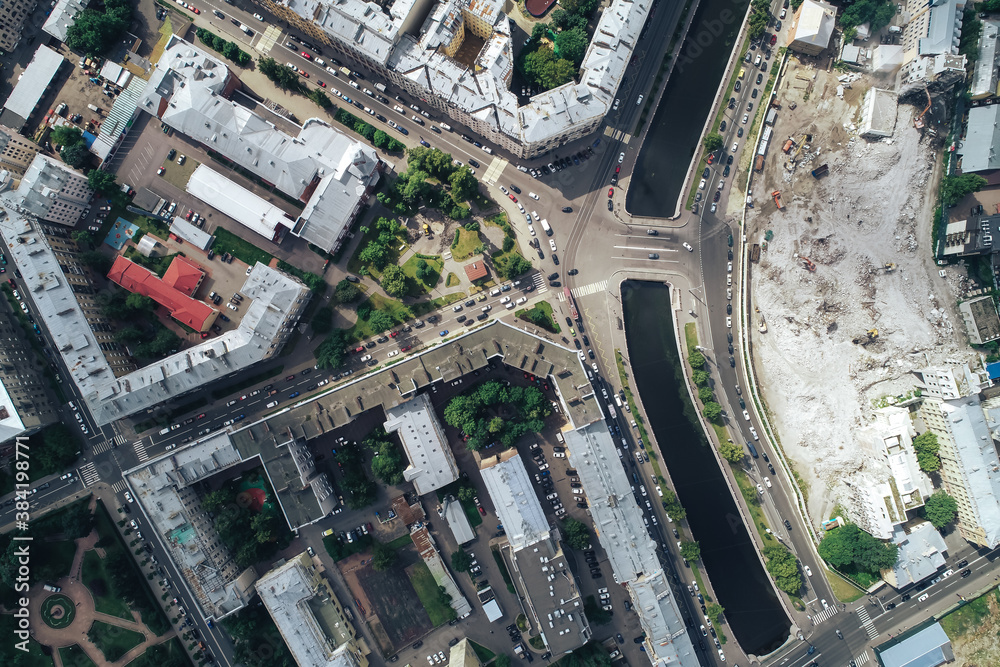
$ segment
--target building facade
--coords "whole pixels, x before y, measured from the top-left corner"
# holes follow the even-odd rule
[[[0,5],[0,51],[9,52],[15,48],[20,39],[25,19],[36,6],[35,0],[4,0]]]
[[[22,208],[40,220],[72,227],[79,221],[93,196],[93,192],[89,186],[87,177],[60,161],[42,154],[37,154],[32,160],[20,182],[16,191]]]
[[[0,168],[8,171],[18,176],[23,176],[39,151],[39,146],[32,141],[24,137],[14,130],[4,126],[0,126]]]

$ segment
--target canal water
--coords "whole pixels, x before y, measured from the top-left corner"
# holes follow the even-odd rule
[[[750,0],[700,0],[695,16],[639,154],[628,189],[626,204],[628,212],[635,216],[666,217],[673,215],[687,169],[698,145],[701,132],[723,75]]]
[[[661,283],[629,281],[622,285],[622,301],[628,338],[628,357],[638,391],[660,450],[660,459],[666,464],[695,539],[700,543],[702,559],[718,601],[725,608],[726,634],[736,639],[745,652],[758,655],[770,653],[788,638],[790,623],[774,592],[740,516],[720,468],[698,423],[696,414],[685,389],[674,336],[669,289]],[[681,577],[693,580],[691,571],[680,566]]]

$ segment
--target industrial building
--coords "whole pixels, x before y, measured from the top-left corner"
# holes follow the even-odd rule
[[[0,125],[12,128],[17,131],[21,131],[35,112],[40,102],[65,61],[61,54],[46,46],[39,46],[31,61],[22,73],[10,95],[4,103],[0,116]],[[7,34],[2,18],[3,14],[11,12],[16,8],[34,4],[23,0],[17,0],[9,3],[5,2],[0,9],[0,50],[8,51],[14,46],[4,47],[8,40],[3,36]]]

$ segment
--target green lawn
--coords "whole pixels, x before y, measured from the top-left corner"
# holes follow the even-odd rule
[[[411,296],[418,296],[435,287],[440,280],[440,275],[443,268],[443,262],[439,256],[421,256],[414,254],[402,265],[402,269],[405,274],[412,279],[413,283],[416,287],[415,293],[411,293]],[[429,268],[433,270],[433,274],[426,283],[417,278],[417,265],[421,260],[425,261]]]
[[[990,601],[995,605],[1000,602],[1000,591],[994,589],[979,597],[971,600],[961,607],[941,618],[939,622],[950,639],[954,640],[970,632],[975,632],[986,617],[990,616]]]
[[[363,226],[369,230],[363,235],[347,265],[347,270],[352,273],[361,274],[367,273],[377,279],[381,276],[381,271],[373,266],[362,261],[359,257],[369,242],[378,238],[379,233],[375,226],[376,219],[373,215]],[[398,243],[394,244],[389,250],[388,264],[396,264],[401,254],[408,247],[405,242],[405,228],[401,227],[396,234]]]
[[[516,312],[515,315],[520,318],[533,323],[553,333],[561,333],[561,326],[554,320],[552,306],[546,301],[540,301],[536,305],[530,309],[523,309]]]
[[[216,254],[227,252],[251,266],[258,262],[268,265],[274,257],[269,253],[223,228],[219,227],[214,232],[216,239],[212,247]]]
[[[471,257],[482,242],[478,231],[467,231],[464,227],[460,227],[457,232],[458,234],[458,242],[452,246],[452,257],[457,261],[462,261]]]
[[[90,589],[94,596],[96,610],[109,615],[128,620],[133,620],[128,604],[123,600],[114,597],[111,593],[111,586],[105,571],[103,561],[94,549],[84,553],[82,568],[82,581]]]
[[[404,534],[388,543],[388,545],[391,549],[396,550],[406,547],[412,544],[412,539],[409,533],[404,533]]]
[[[822,569],[825,574],[833,592],[837,599],[843,602],[847,603],[855,601],[863,596],[864,592],[857,587],[846,581],[838,574],[823,567]]]
[[[496,654],[485,647],[470,640],[470,643],[481,663],[485,664],[494,658]]]
[[[98,648],[109,662],[115,662],[129,651],[144,641],[144,636],[140,633],[128,629],[110,625],[101,621],[95,621],[88,633],[88,637]]]
[[[408,575],[413,586],[434,627],[438,627],[454,618],[455,613],[452,607],[441,600],[439,594],[438,585],[424,562],[419,561],[408,569]]]
[[[63,665],[73,667],[86,667],[97,666],[95,664],[78,645],[74,645],[58,649],[61,659]]]
[[[430,300],[420,302],[407,306],[401,302],[373,293],[366,299],[373,309],[387,312],[396,324],[402,324],[455,302],[465,298],[465,293],[459,292]],[[380,333],[373,330],[368,321],[359,319],[354,326],[347,330],[346,337],[349,342],[360,341]]]
[[[179,147],[173,147],[178,149],[177,155],[173,161],[164,159],[162,164],[156,167],[163,166],[165,170],[163,175],[158,176],[181,191],[185,191],[187,183],[196,167],[201,164],[197,161],[187,156],[183,165],[178,165],[176,161],[182,153]]]
[[[498,548],[494,547],[491,550],[493,557],[497,565],[501,572],[502,577],[510,593],[516,594],[516,591],[513,585],[513,583],[505,561],[502,556]]]
[[[452,287],[460,285],[460,280],[456,274],[450,272],[447,277],[445,287]]]

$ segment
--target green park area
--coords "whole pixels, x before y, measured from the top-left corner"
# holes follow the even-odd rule
[[[521,309],[514,314],[519,318],[532,323],[547,331],[554,333],[560,333],[561,327],[554,319],[552,306],[546,301],[539,301],[530,309]]]
[[[455,611],[450,605],[450,598],[443,592],[443,588],[438,585],[426,564],[422,560],[410,566],[407,570],[410,581],[433,626],[437,628],[455,617]]]
[[[88,639],[98,648],[109,662],[115,662],[131,650],[143,642],[144,638],[142,634],[138,632],[109,624],[99,620],[95,620],[87,634]]]

